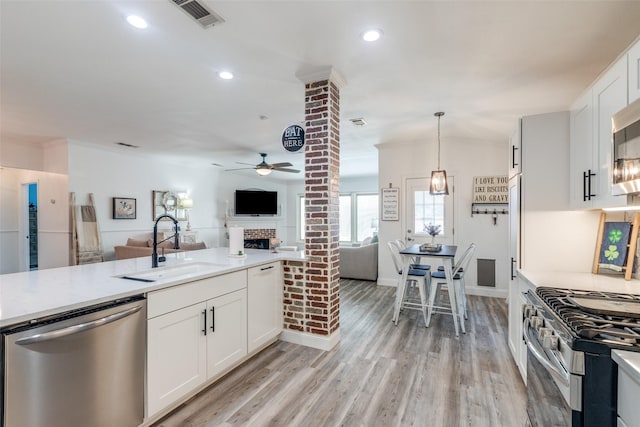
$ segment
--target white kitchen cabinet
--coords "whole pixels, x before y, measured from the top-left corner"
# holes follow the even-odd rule
[[[640,39],[629,49],[627,56],[628,66],[628,102],[630,103],[640,98]]]
[[[517,126],[519,130],[522,155],[521,173],[509,180],[509,250],[510,276],[508,298],[508,333],[510,350],[524,380],[526,375],[526,351],[522,335],[522,323],[523,287],[516,271],[523,268],[561,270],[571,257],[559,258],[554,253],[575,252],[572,242],[554,242],[554,250],[549,252],[549,236],[555,233],[568,233],[572,235],[578,233],[572,219],[564,213],[569,210],[569,189],[567,185],[569,175],[566,167],[569,163],[569,112],[558,112],[524,117],[519,120]]]
[[[282,305],[283,290],[280,263],[274,263],[248,269],[248,349],[250,353],[276,338],[282,330],[283,317],[282,310]]]
[[[595,82],[592,88],[583,94],[572,106],[570,116],[570,162],[569,166],[570,202],[573,209],[603,208],[625,206],[627,202],[626,196],[612,196],[612,157],[613,153],[611,119],[612,115],[627,105],[627,91],[628,83],[627,56],[623,56],[620,60],[611,66],[608,71]]]
[[[147,413],[152,415],[207,380],[206,345],[206,338],[203,332],[206,303],[198,303],[148,320],[147,328]]]
[[[594,208],[626,206],[626,196],[612,196],[612,158],[613,154],[612,137],[612,126],[611,119],[614,114],[627,105],[627,57],[625,55],[619,60],[593,85],[593,118],[594,142],[597,148],[596,196],[594,200]]]
[[[519,186],[520,176],[515,176],[509,180],[509,236],[510,272],[508,299],[508,341],[510,350],[514,359],[519,367],[524,380],[522,368],[519,362],[521,360],[522,322],[522,310],[519,292],[519,280],[517,275],[519,254],[520,202]]]
[[[618,366],[618,381],[617,390],[618,400],[617,404],[618,422],[618,426],[635,427],[640,427],[640,408],[638,405],[638,397],[640,394],[640,354],[632,352],[617,350],[613,350],[611,354],[612,358]]]
[[[247,271],[236,272],[200,280],[149,293],[147,297],[148,334],[147,347],[147,418],[176,401],[241,360],[247,353]]]
[[[519,282],[519,306],[520,310],[519,335],[519,361],[518,366],[522,377],[526,385],[527,382],[527,347],[526,342],[524,338],[523,323],[523,312],[522,307],[528,303],[524,295],[527,289],[527,285],[521,280]]]
[[[212,378],[230,368],[247,354],[247,289],[243,289],[207,301],[207,316],[211,323],[207,322],[206,346],[207,350],[207,378]]]
[[[592,92],[590,89],[573,104],[570,114],[570,203],[573,209],[589,208],[593,207],[597,185],[596,179],[600,176],[597,167],[597,162],[594,161],[593,117]]]

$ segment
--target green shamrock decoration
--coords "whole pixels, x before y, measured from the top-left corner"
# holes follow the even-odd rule
[[[620,241],[622,237],[622,231],[618,229],[614,229],[609,232],[609,236],[608,236],[611,243],[616,243]]]
[[[606,258],[610,261],[612,261],[616,259],[620,255],[617,249],[617,246],[613,245],[610,245],[608,249],[609,250],[605,250],[604,254]]]

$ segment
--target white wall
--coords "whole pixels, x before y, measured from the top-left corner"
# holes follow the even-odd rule
[[[0,164],[4,167],[25,169],[32,170],[44,170],[44,154],[42,144],[17,141],[4,137],[0,144]]]
[[[25,246],[26,237],[19,235],[22,218],[20,202],[22,197],[22,183],[38,183],[38,222],[39,230],[38,239],[39,268],[50,268],[68,265],[69,234],[67,184],[67,140],[32,142],[4,136],[0,144],[0,164],[2,168],[1,182],[2,190],[0,197],[0,273],[11,273],[26,269],[26,260],[24,266],[19,266],[19,258],[21,251],[26,251]]]
[[[285,230],[287,207],[286,185],[264,179],[241,176],[236,174],[226,173],[215,167],[188,167],[162,159],[139,154],[132,150],[124,152],[108,150],[85,146],[81,142],[69,141],[69,191],[75,192],[78,204],[86,202],[88,193],[94,193],[97,215],[106,259],[114,259],[114,246],[125,244],[128,237],[148,238],[153,229],[152,206],[152,190],[187,192],[195,203],[189,217],[192,231],[198,231],[198,238],[209,247],[228,246],[225,230],[225,208],[233,209],[233,193],[235,189],[257,188],[279,192],[279,201],[282,205],[283,216],[277,218],[255,219],[229,218],[228,226],[236,225],[248,228],[273,228]],[[135,198],[137,203],[137,218],[133,220],[112,220],[112,197],[124,197]],[[170,230],[170,223],[162,223],[160,229]],[[186,226],[186,221],[181,221],[182,231]],[[279,230],[278,235],[285,233]]]
[[[508,141],[478,141],[448,140],[442,139],[441,165],[455,181],[455,191],[454,196],[454,219],[455,233],[453,242],[462,250],[474,241],[477,245],[474,261],[465,277],[466,286],[469,293],[500,296],[506,296],[507,292],[509,265],[508,261],[508,215],[498,215],[497,225],[493,225],[491,215],[471,215],[472,191],[473,176],[508,175],[507,165]],[[397,277],[390,254],[386,246],[388,241],[400,238],[404,240],[404,221],[403,202],[405,195],[405,183],[407,178],[428,178],[437,165],[437,148],[434,142],[417,141],[404,143],[398,141],[391,143],[378,145],[379,153],[379,182],[381,187],[388,187],[389,183],[394,187],[400,188],[400,221],[380,221],[379,275],[378,283],[384,285],[396,285]],[[477,287],[475,258],[496,259],[496,288]]]
[[[23,184],[38,183],[38,268],[48,268],[64,266],[68,265],[69,232],[67,186],[67,176],[63,174],[1,167],[0,174],[0,274],[12,273],[26,270],[28,264],[20,265],[20,253],[26,254],[26,234],[21,236],[21,224],[26,231],[26,219],[22,218],[23,204]]]

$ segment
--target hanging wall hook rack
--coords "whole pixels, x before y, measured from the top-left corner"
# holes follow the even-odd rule
[[[488,214],[493,215],[504,214],[508,214],[508,204],[484,204],[472,203],[471,216],[473,217],[474,214]]]

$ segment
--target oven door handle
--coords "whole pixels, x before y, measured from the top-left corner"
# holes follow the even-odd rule
[[[544,355],[544,351],[536,347],[537,342],[530,334],[530,322],[529,318],[525,318],[523,326],[524,336],[527,348],[531,351],[532,355],[542,364],[549,373],[560,381],[565,386],[570,386],[570,381],[569,374],[565,372],[564,368],[558,364],[558,366],[554,366]]]

